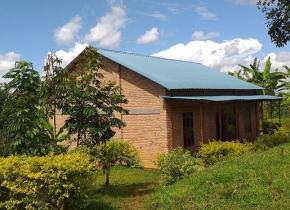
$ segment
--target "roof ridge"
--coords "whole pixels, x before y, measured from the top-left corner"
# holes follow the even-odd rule
[[[106,51],[119,53],[122,54],[126,54],[138,56],[153,58],[158,59],[164,60],[175,61],[188,63],[192,63],[196,64],[203,65],[203,64],[197,62],[189,61],[174,59],[160,57],[149,55],[145,55],[133,52],[128,52],[116,50],[107,49],[103,48],[95,48],[98,50],[102,50]]]

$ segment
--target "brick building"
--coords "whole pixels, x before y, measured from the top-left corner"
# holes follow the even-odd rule
[[[166,59],[129,53],[98,49],[98,53],[102,56],[104,66],[103,73],[106,80],[114,81],[122,88],[122,92],[128,100],[128,104],[124,104],[124,108],[129,109],[129,115],[118,116],[126,123],[126,127],[116,131],[116,137],[130,141],[138,149],[142,161],[145,167],[154,167],[154,162],[159,154],[167,152],[171,149],[179,146],[194,150],[200,145],[212,139],[230,140],[237,139],[253,140],[260,134],[260,119],[261,101],[278,99],[277,97],[261,94],[262,88],[209,68],[197,63]],[[80,62],[84,53],[80,53],[66,68],[73,70],[76,64]],[[58,123],[62,123],[63,118],[59,118]]]

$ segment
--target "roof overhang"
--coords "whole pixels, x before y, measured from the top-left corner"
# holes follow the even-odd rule
[[[185,100],[204,101],[222,102],[220,101],[256,101],[275,100],[280,100],[283,98],[281,97],[274,96],[270,95],[248,95],[246,96],[163,96],[161,97],[166,99]]]

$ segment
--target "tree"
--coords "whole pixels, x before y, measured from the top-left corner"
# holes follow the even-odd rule
[[[65,101],[65,97],[68,90],[67,82],[69,81],[68,71],[61,66],[62,62],[54,53],[49,53],[46,59],[46,63],[44,67],[46,74],[43,79],[41,92],[45,101],[45,106],[48,113],[47,114],[51,119],[52,117],[53,125],[48,125],[49,127],[48,131],[50,136],[53,140],[54,144],[60,141],[66,140],[70,137],[64,133],[64,127],[57,129],[57,125],[56,121],[57,117],[57,112],[61,110],[62,105]]]
[[[239,71],[228,72],[228,74],[239,79],[244,80],[246,79],[241,75],[242,71],[243,70],[239,70]]]
[[[121,140],[112,140],[107,143],[105,142],[98,145],[94,148],[96,154],[94,154],[97,160],[98,166],[101,167],[105,175],[105,184],[107,187],[110,183],[110,173],[113,166],[117,165],[121,165],[131,167],[139,167],[140,165],[140,161],[138,153],[136,149],[128,142]]]
[[[65,101],[62,105],[61,109],[63,114],[69,116],[65,123],[65,126],[70,134],[76,134],[77,146],[82,145],[92,146],[108,140],[115,134],[112,128],[120,128],[125,125],[122,120],[116,117],[119,114],[126,114],[127,110],[123,109],[121,105],[128,102],[121,93],[121,89],[112,82],[107,82],[103,81],[103,75],[99,72],[103,67],[101,63],[101,58],[94,48],[89,47],[85,49],[84,58],[75,71],[69,74],[69,80],[67,83],[68,90],[65,96]]]
[[[290,109],[290,68],[286,66],[284,66],[285,71],[287,72],[288,80],[286,83],[286,85],[287,91],[284,91],[283,94],[283,99],[282,104],[286,109],[286,113],[289,113]]]
[[[4,84],[0,84],[0,151],[0,155],[4,155],[6,152],[5,153],[6,148],[6,144],[4,136],[3,123],[1,123],[4,120],[2,114],[1,114],[4,108],[5,103],[8,97],[8,92],[5,88],[5,86]]]
[[[288,0],[259,0],[257,4],[258,8],[265,14],[265,17],[267,21],[268,30],[268,34],[270,35],[272,42],[274,42],[275,43],[277,47],[282,47],[288,43],[290,39],[290,1]]]
[[[49,123],[48,117],[46,114],[40,92],[41,82],[39,74],[33,67],[31,63],[24,61],[15,62],[15,67],[8,72],[3,77],[10,80],[5,86],[5,90],[8,95],[7,95],[1,110],[1,129],[5,142],[5,150],[6,154],[21,154],[42,155],[47,153],[52,150],[51,145],[51,140],[47,134],[47,126]]]
[[[239,65],[241,68],[239,76],[245,80],[265,88],[263,91],[264,94],[277,95],[279,94],[286,89],[287,83],[286,78],[287,80],[287,74],[284,72],[280,71],[276,68],[272,73],[271,68],[272,63],[271,65],[270,57],[266,60],[265,65],[263,70],[260,70],[260,63],[256,57],[252,65],[251,63],[249,67],[243,65]]]
[[[230,73],[229,74],[238,78],[255,84],[259,86],[264,88],[263,93],[264,94],[277,95],[281,96],[286,94],[289,89],[289,82],[287,81],[288,75],[285,71],[281,71],[278,69],[273,70],[275,71],[271,71],[271,65],[270,56],[266,61],[262,70],[260,68],[260,62],[256,57],[253,62],[253,63],[249,65],[249,67],[243,65],[239,65],[241,68],[238,72]],[[267,104],[266,102],[264,112],[269,114],[272,120],[273,113],[276,112],[272,103]]]

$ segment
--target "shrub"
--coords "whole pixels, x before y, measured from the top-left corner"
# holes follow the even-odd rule
[[[15,209],[27,209],[31,210],[38,209],[60,209],[71,203],[73,199],[81,196],[81,190],[84,185],[84,180],[89,177],[93,168],[89,154],[78,151],[74,151],[69,153],[55,156],[51,155],[40,157],[14,156],[10,156],[6,158],[0,158],[0,209],[14,210]]]
[[[192,156],[192,154],[188,151],[186,151],[181,148],[178,148],[173,150],[166,154],[163,154],[158,157],[157,164],[158,166],[165,178],[166,184],[171,184],[182,178],[195,172],[198,170],[198,162],[196,158]]]
[[[277,145],[285,143],[290,142],[290,138],[289,135],[286,134],[281,132],[279,132],[272,135],[263,135],[259,136],[256,142],[256,144],[258,147],[259,148],[269,148],[277,146]]]
[[[281,126],[281,124],[277,122],[267,121],[263,121],[262,126],[263,134],[269,134],[271,135],[278,131],[280,126]]]
[[[280,131],[290,136],[290,118],[286,118],[288,119],[284,119],[282,122],[282,125],[279,130]]]
[[[140,165],[140,161],[139,156],[137,151],[129,142],[121,140],[111,140],[107,142],[97,145],[96,150],[96,156],[98,164],[103,170],[106,176],[106,185],[109,185],[109,180],[110,172],[111,168],[115,165],[122,165],[130,167],[139,167]]]
[[[226,141],[225,142],[219,141],[212,141],[207,144],[203,144],[200,149],[200,155],[202,159],[206,165],[212,165],[216,163],[217,162],[222,161],[229,158],[234,156],[238,156],[253,149],[253,145],[252,145],[248,143],[241,143],[237,141],[230,141],[232,142]]]

